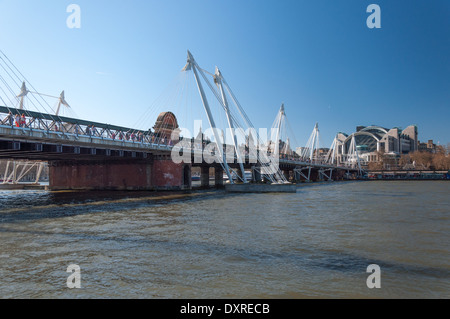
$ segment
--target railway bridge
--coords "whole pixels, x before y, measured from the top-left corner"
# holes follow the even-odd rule
[[[40,161],[49,163],[49,187],[53,190],[179,190],[192,188],[192,170],[199,167],[201,186],[209,186],[210,169],[214,167],[215,185],[220,187],[226,181],[230,183],[296,183],[309,181],[342,179],[360,173],[355,161],[338,166],[334,160],[334,150],[319,158],[317,149],[318,129],[316,125],[305,152],[301,155],[291,151],[288,144],[283,140],[281,132],[286,120],[286,114],[284,104],[278,113],[272,130],[274,134],[269,141],[263,141],[257,133],[252,136],[242,135],[246,143],[239,143],[237,133],[227,144],[219,134],[204,87],[205,82],[219,102],[228,124],[225,130],[235,132],[244,127],[252,133],[256,130],[218,68],[213,75],[200,68],[190,52],[183,72],[192,72],[212,132],[211,136],[200,135],[196,138],[182,136],[177,115],[169,111],[160,113],[151,129],[145,130],[90,121],[60,115],[61,108],[71,106],[66,102],[64,90],[58,98],[57,111],[53,113],[26,108],[26,99],[35,100],[33,104],[45,107],[41,100],[42,96],[25,80],[20,72],[0,50],[0,65],[7,75],[12,78],[12,85],[0,72],[0,101],[5,105],[0,107],[0,159]],[[183,154],[183,161],[174,160]],[[206,73],[213,77],[213,81],[208,80]],[[6,171],[4,182],[8,182]],[[14,85],[19,93],[14,92]],[[231,104],[236,108],[233,112]]]

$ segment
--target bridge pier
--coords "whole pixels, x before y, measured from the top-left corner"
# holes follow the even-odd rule
[[[215,187],[218,188],[222,188],[224,185],[224,179],[223,177],[224,173],[224,169],[221,167],[215,167]]]
[[[158,190],[178,190],[188,188],[191,183],[191,178],[189,178],[189,181],[185,181],[184,174],[184,170],[187,165],[181,164],[175,164],[169,156],[161,156],[154,159],[153,164],[153,170],[151,173],[151,180],[152,182],[151,189]]]
[[[260,171],[261,168],[256,166],[253,166],[252,169],[252,181],[255,183],[261,183],[262,179],[262,177]]]
[[[210,180],[209,182],[210,176],[209,174],[210,170],[208,166],[202,166],[201,169],[201,176],[200,174],[201,186],[203,188],[208,188],[210,185]]]
[[[190,183],[185,180],[187,174],[185,165],[180,164],[176,164],[169,159],[155,159],[153,162],[149,161],[130,162],[120,161],[82,161],[51,161],[49,164],[49,186],[52,191],[63,190],[125,190],[129,191],[134,190],[179,190],[190,187]]]
[[[294,171],[294,181],[297,183],[301,182],[302,180],[300,172],[299,172],[295,170]]]
[[[183,179],[182,184],[185,189],[192,189],[192,165],[190,164],[185,164],[183,168]]]

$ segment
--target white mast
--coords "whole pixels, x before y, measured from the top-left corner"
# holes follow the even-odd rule
[[[350,146],[350,158],[349,160],[352,165],[353,163],[353,167],[355,168],[358,168],[359,173],[363,172],[362,171],[361,164],[359,156],[357,149],[355,134],[352,134],[352,138]]]
[[[19,109],[22,110],[23,110],[24,104],[24,99],[27,95],[29,92],[26,86],[25,82],[23,82],[20,94],[16,97],[20,98],[20,102]]]
[[[222,98],[225,109],[231,135],[233,138],[233,144],[237,155],[237,159],[241,170],[244,183],[247,183],[247,180],[244,167],[237,140],[237,137],[235,133],[235,128],[233,120],[232,121],[229,105],[223,88],[222,81],[223,77],[218,67],[216,67],[215,76],[214,75],[215,82],[221,93]]]
[[[274,156],[277,158],[279,158],[279,144],[282,126],[285,114],[285,108],[283,103],[282,105],[279,112],[275,126],[276,130],[275,143]]]
[[[336,153],[337,143],[337,135],[334,139],[331,147],[330,150],[327,155],[327,160],[328,164],[334,165],[337,161],[336,160],[337,151]]]
[[[311,163],[313,163],[314,155],[315,150],[316,152],[316,160],[317,158],[318,152],[317,145],[318,147],[318,142],[319,126],[317,122],[316,124],[313,133],[313,140],[311,149],[310,153],[310,157]]]
[[[194,74],[199,91],[208,119],[210,126],[213,131],[218,151],[221,156],[223,160],[224,168],[231,184],[234,184],[233,178],[230,172],[228,164],[226,160],[226,155],[223,150],[223,146],[221,142],[220,137],[217,131],[216,125],[213,117],[202,85],[199,77],[197,72],[199,72],[204,76],[203,72],[199,67],[189,50],[188,53],[188,58],[187,63],[183,70],[184,71],[192,70]]]
[[[59,98],[56,114],[57,117],[59,114],[60,109],[61,105],[63,105],[67,107],[70,107],[68,103],[65,100],[65,95],[64,91],[62,91]]]

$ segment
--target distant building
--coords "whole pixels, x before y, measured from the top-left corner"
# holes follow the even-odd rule
[[[437,147],[433,140],[430,140],[426,143],[422,143],[418,142],[418,150],[422,152],[425,152],[436,153]]]
[[[403,130],[399,128],[388,129],[378,126],[358,126],[355,133],[348,135],[344,133],[338,133],[336,144],[338,161],[345,162],[345,158],[350,152],[351,142],[355,137],[356,150],[363,164],[370,162],[377,162],[381,153],[393,156],[398,156],[412,152],[417,151],[419,147],[418,140],[418,130],[417,126],[412,125]]]
[[[304,155],[302,154],[308,149],[305,147],[299,147],[296,149],[296,153],[300,156]]]
[[[313,156],[316,156],[320,158],[323,158],[329,153],[330,149],[328,148],[321,148],[314,152],[317,153]],[[304,147],[298,147],[295,152],[296,153],[301,157],[305,154],[305,151],[308,155],[311,150],[310,148]]]
[[[318,156],[320,157],[324,157],[329,153],[330,149],[328,148],[320,148],[318,151]]]

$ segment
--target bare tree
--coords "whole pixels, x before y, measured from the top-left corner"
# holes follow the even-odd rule
[[[436,153],[438,154],[434,154],[432,161],[432,166],[433,166],[435,170],[449,170],[450,168],[450,157],[444,153]]]

